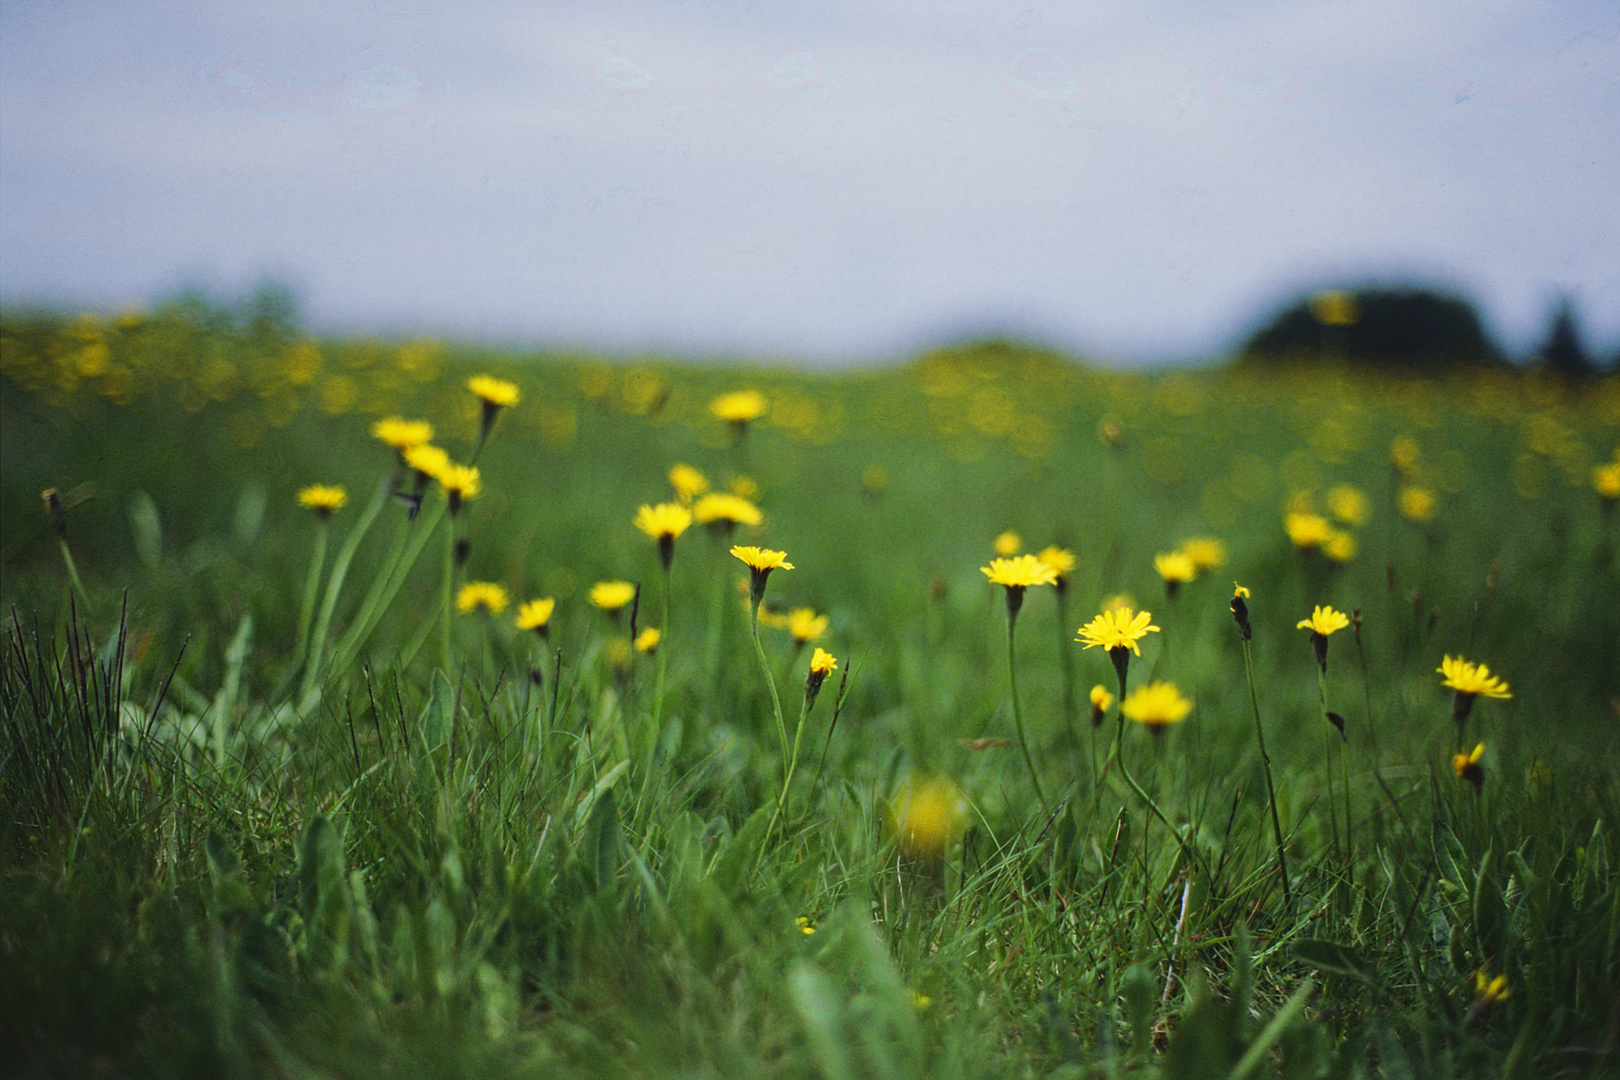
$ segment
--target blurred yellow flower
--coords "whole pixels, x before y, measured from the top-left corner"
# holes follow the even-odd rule
[[[648,627],[640,632],[634,642],[634,648],[638,651],[644,653],[651,653],[655,651],[661,639],[661,631],[654,627]]]
[[[692,508],[693,518],[698,524],[730,526],[738,525],[757,526],[763,521],[763,515],[757,506],[745,498],[729,493],[708,493],[698,498]]]
[[[300,505],[314,512],[321,520],[325,520],[345,505],[347,497],[345,488],[341,486],[316,484],[304,487],[297,494],[297,499]]]
[[[1327,326],[1349,326],[1358,322],[1361,314],[1359,299],[1353,291],[1338,289],[1328,289],[1314,293],[1308,302],[1310,313],[1321,324]]]
[[[1322,543],[1321,551],[1329,560],[1338,563],[1344,563],[1353,559],[1358,551],[1356,537],[1346,530],[1333,529]]]
[[[477,467],[452,463],[444,466],[437,475],[437,480],[445,492],[452,513],[457,512],[464,501],[476,497],[481,491],[480,473]]]
[[[547,631],[555,606],[555,601],[552,597],[528,601],[521,606],[515,620],[518,629],[533,630],[543,635]]]
[[[1341,523],[1354,527],[1360,527],[1370,519],[1370,507],[1367,497],[1363,491],[1351,485],[1341,484],[1330,489],[1326,494],[1326,502],[1330,514]]]
[[[1593,487],[1597,494],[1607,502],[1620,501],[1620,459],[1596,466],[1593,471]]]
[[[636,592],[636,586],[631,582],[617,580],[595,583],[589,593],[589,599],[592,604],[608,612],[616,612],[631,602]]]
[[[1156,734],[1167,725],[1180,722],[1185,719],[1192,707],[1192,703],[1183,697],[1173,683],[1157,681],[1134,689],[1121,703],[1121,711],[1125,717],[1146,726]]]
[[[1091,720],[1094,726],[1099,725],[1112,705],[1115,697],[1102,684],[1097,684],[1092,687],[1089,695]]]
[[[481,374],[470,378],[467,385],[469,390],[483,402],[497,408],[502,408],[514,405],[521,399],[516,384],[487,375]]]
[[[1154,558],[1154,567],[1165,582],[1178,584],[1192,581],[1197,575],[1197,567],[1192,558],[1183,551],[1156,554]]]
[[[466,584],[459,590],[456,599],[456,608],[463,613],[482,611],[497,615],[506,608],[508,603],[507,593],[503,587],[495,583],[475,581]]]
[[[407,465],[424,476],[435,479],[449,466],[450,460],[446,451],[430,443],[420,443],[405,448],[403,454]]]
[[[965,798],[953,782],[943,777],[920,778],[913,776],[904,780],[889,802],[889,817],[902,853],[910,858],[933,861],[940,860],[965,832],[969,819],[969,808]]]
[[[998,535],[993,542],[993,549],[995,556],[1005,559],[1018,554],[1022,546],[1022,539],[1017,532],[1007,531]]]
[[[1285,515],[1284,526],[1291,542],[1298,548],[1307,549],[1320,547],[1333,532],[1332,525],[1324,516],[1311,512],[1292,511]]]
[[[1422,523],[1432,519],[1435,512],[1435,497],[1430,489],[1417,485],[1405,485],[1398,492],[1398,509],[1403,516],[1412,521]]]
[[[1505,975],[1497,975],[1492,979],[1484,969],[1475,972],[1476,1000],[1484,1006],[1488,1007],[1511,997],[1511,991]]]
[[[829,625],[829,618],[825,615],[818,615],[812,608],[802,607],[791,610],[787,617],[787,628],[792,637],[799,643],[808,643],[818,639],[826,633]]]
[[[796,925],[800,932],[805,935],[814,935],[816,932],[816,927],[812,925],[808,917],[800,916],[796,920]]]
[[[1148,633],[1160,631],[1159,627],[1150,624],[1152,616],[1149,612],[1134,613],[1130,607],[1106,610],[1098,615],[1086,625],[1079,628],[1077,640],[1085,641],[1084,649],[1099,646],[1109,650],[1127,648],[1140,656],[1138,641]]]
[[[1219,539],[1208,537],[1194,537],[1183,541],[1179,548],[1179,553],[1187,557],[1199,572],[1221,566],[1227,557],[1224,545]]]
[[[1251,595],[1249,588],[1238,583],[1234,582],[1234,597],[1248,599]]]
[[[728,423],[742,425],[758,419],[764,415],[768,408],[768,399],[760,391],[749,389],[724,393],[714,398],[709,405],[710,412],[717,418]]]
[[[1483,784],[1484,772],[1481,759],[1485,748],[1483,743],[1478,743],[1471,752],[1453,755],[1452,766],[1455,775],[1460,779],[1465,780],[1479,788]]]
[[[1350,622],[1348,617],[1330,606],[1319,605],[1314,607],[1311,617],[1298,623],[1297,628],[1310,630],[1313,634],[1326,637],[1338,630],[1348,627]]]
[[[391,416],[376,421],[371,428],[373,436],[402,454],[414,447],[429,443],[433,436],[434,431],[432,425],[424,420],[409,420],[396,416]]]
[[[1398,435],[1392,440],[1390,452],[1391,462],[1396,469],[1403,473],[1410,473],[1415,467],[1419,458],[1419,446],[1411,436],[1405,435]]]
[[[1076,563],[1074,552],[1052,544],[1039,553],[1038,558],[1055,572],[1058,584],[1062,583],[1063,579],[1075,569]]]
[[[677,499],[683,503],[691,503],[693,499],[709,490],[709,482],[702,472],[690,465],[678,462],[669,469],[668,478]]]

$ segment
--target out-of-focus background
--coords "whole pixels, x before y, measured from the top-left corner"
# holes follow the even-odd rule
[[[1509,359],[1533,354],[1564,304],[1602,363],[1620,343],[1620,7],[1611,2],[1212,4],[1180,0],[1117,7],[883,1],[795,7],[747,3],[457,4],[424,0],[140,4],[11,0],[0,8],[0,289],[6,302],[107,308],[157,303],[189,288],[228,298],[274,282],[316,331],[434,334],[502,343],[833,364],[878,361],[966,335],[1030,338],[1105,363],[1168,363],[1222,356],[1295,298],[1328,286],[1417,286],[1476,306],[1488,341]]]

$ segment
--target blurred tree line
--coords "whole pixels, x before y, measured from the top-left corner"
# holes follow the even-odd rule
[[[1510,367],[1540,371],[1565,381],[1576,382],[1620,368],[1620,354],[1601,365],[1586,347],[1573,302],[1562,294],[1554,305],[1542,343],[1527,357],[1510,358],[1489,335],[1472,301],[1459,296],[1422,287],[1365,287],[1323,290],[1293,301],[1248,336],[1238,348],[1238,362],[1247,365],[1330,362],[1415,374],[1428,374],[1459,367]]]

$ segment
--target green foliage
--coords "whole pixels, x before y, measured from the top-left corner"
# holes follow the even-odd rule
[[[304,341],[272,294],[252,319],[207,319],[206,304],[126,320],[5,318],[0,435],[4,442],[0,782],[7,856],[0,889],[0,1045],[18,1075],[866,1077],[1611,1076],[1620,965],[1620,851],[1616,843],[1614,509],[1592,487],[1620,419],[1620,385],[1592,383],[1578,404],[1555,385],[1478,373],[1437,382],[1186,372],[1133,376],[1095,372],[1003,342],[943,351],[904,369],[831,375],[465,353],[424,342]],[[1109,658],[1074,641],[1075,628],[1124,591],[1162,627],[1130,661],[1130,685],[1173,680],[1195,709],[1158,736],[1090,721],[1087,687],[1116,688]],[[681,534],[668,575],[630,520],[638,504],[664,501],[675,461],[759,484],[762,529]],[[485,491],[453,517],[432,488],[415,517],[387,495],[412,483],[367,429],[389,411],[430,417],[456,460],[478,460]],[[1007,529],[1077,555],[1063,591],[1032,585],[1010,636],[1002,593],[978,571]],[[810,656],[771,616],[802,605],[827,614],[838,666],[805,716],[804,752],[791,769],[769,686],[793,715]],[[488,613],[446,615],[445,588],[471,579],[558,601],[544,637]],[[756,653],[731,542],[785,549],[795,568],[771,575]],[[1511,682],[1512,699],[1479,699],[1461,726],[1435,668],[1461,653]],[[1221,538],[1227,563],[1167,592],[1152,557],[1195,535]],[[488,368],[523,388],[484,444],[465,377]],[[707,414],[710,398],[742,384],[764,390],[772,412],[742,432]],[[908,823],[903,784],[949,777],[964,803]],[[1332,637],[1325,676],[1297,622],[1323,603],[1357,616]],[[295,506],[295,491],[318,480],[363,494],[324,525]],[[1285,513],[1334,516],[1351,552],[1290,540]],[[642,600],[613,619],[585,600],[592,582],[639,581]],[[1452,773],[1452,754],[1486,743],[1478,788]],[[1232,577],[1250,588],[1246,645],[1228,607]],[[630,648],[628,633],[664,622],[657,659]],[[44,486],[64,494],[65,533],[39,510]],[[449,625],[448,658],[420,645]]]

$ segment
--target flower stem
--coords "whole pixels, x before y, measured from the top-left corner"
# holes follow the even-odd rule
[[[441,635],[440,640],[441,666],[448,676],[452,667],[452,634],[453,588],[455,568],[455,531],[453,516],[446,531],[443,581],[441,599]]]
[[[1016,612],[1009,606],[1007,621],[1008,667],[1010,688],[1015,727],[1021,749],[1031,776],[1036,793],[1040,801],[1043,817],[1047,811],[1048,801],[1041,784],[1028,744],[1022,718],[1017,685],[1014,643],[1014,631],[1016,620]]]
[[[372,499],[340,549],[333,563],[319,611],[309,637],[307,662],[298,701],[300,709],[316,688],[322,676],[322,663],[327,635],[335,608],[350,565],[361,541],[372,525],[387,499],[391,484],[385,482]],[[334,651],[334,657],[341,657],[345,667],[351,658],[342,648]]]
[[[757,657],[765,677],[772,701],[774,716],[777,724],[782,753],[784,774],[789,768],[788,760],[789,748],[787,733],[775,681],[761,643],[758,631],[758,610],[759,604],[756,600],[751,606],[750,630]]]
[[[1334,785],[1331,766],[1331,724],[1327,721],[1326,686],[1325,666],[1319,666],[1319,701],[1323,722],[1324,758],[1328,771],[1328,806],[1336,860],[1342,856],[1343,850],[1341,845],[1334,794]]]
[[[1286,866],[1284,842],[1282,833],[1268,754],[1265,747],[1263,731],[1254,682],[1251,646],[1249,640],[1243,639],[1243,647],[1246,676],[1256,728],[1257,742],[1261,757],[1267,786],[1268,804],[1273,825],[1278,867],[1283,889],[1285,904],[1292,910],[1291,890]]]

